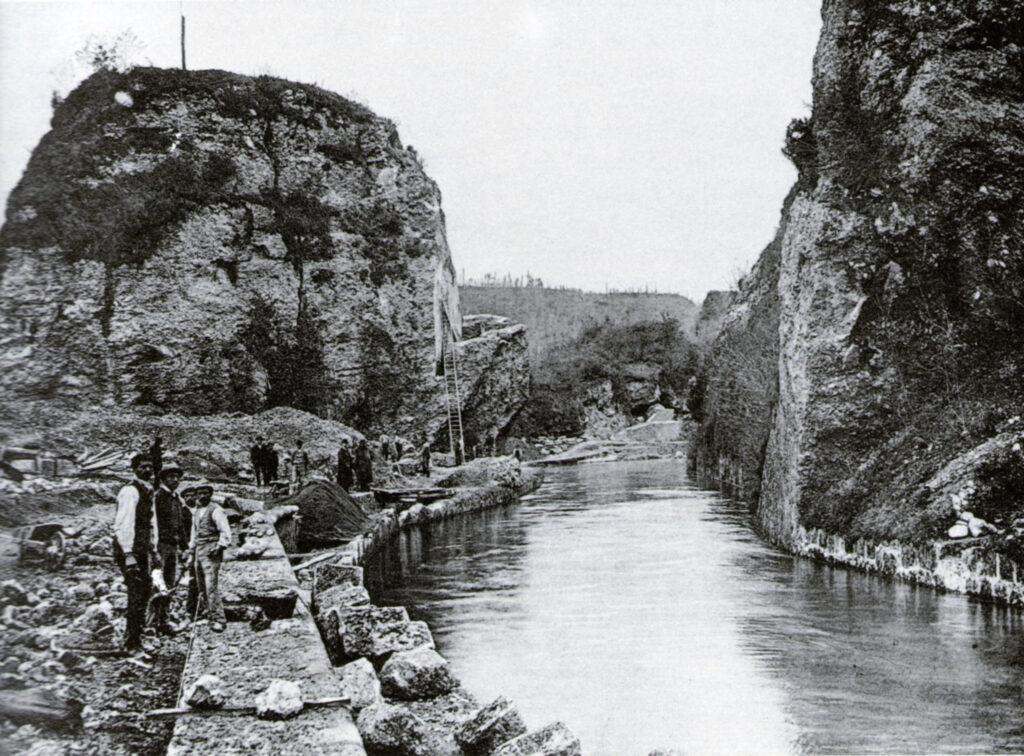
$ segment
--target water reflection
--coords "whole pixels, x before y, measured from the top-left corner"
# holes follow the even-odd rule
[[[754,534],[745,507],[692,487],[676,462],[645,462],[590,465],[552,471],[544,487],[519,505],[447,521],[405,534],[367,571],[371,592],[382,603],[403,604],[431,625],[438,645],[469,689],[484,701],[504,693],[515,700],[532,727],[560,718],[570,724],[590,754],[645,754],[655,748],[676,748],[688,753],[994,752],[1024,749],[1020,718],[1023,648],[1020,613],[792,558],[769,547]]]

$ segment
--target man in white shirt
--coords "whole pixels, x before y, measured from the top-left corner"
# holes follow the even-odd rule
[[[158,562],[156,554],[157,529],[152,489],[153,461],[145,454],[136,454],[130,461],[135,478],[119,490],[114,524],[113,548],[115,561],[123,575],[127,594],[126,627],[124,642],[125,650],[131,653],[142,650],[141,639],[151,587],[150,571]]]
[[[198,599],[198,591],[202,592],[211,629],[215,632],[222,632],[225,628],[226,618],[219,590],[219,572],[225,549],[231,545],[231,532],[226,513],[217,503],[212,501],[213,486],[203,484],[191,488],[195,495],[197,504],[192,517],[192,531],[190,550],[194,555],[196,581],[194,590],[190,585],[189,607],[195,607]]]

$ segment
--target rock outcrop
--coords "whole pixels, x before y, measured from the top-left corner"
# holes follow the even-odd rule
[[[439,427],[443,382],[435,373],[447,323],[459,337],[461,317],[439,192],[411,147],[404,148],[392,123],[357,104],[318,88],[267,77],[250,78],[218,71],[184,71],[143,68],[124,73],[99,72],[82,83],[55,111],[52,130],[42,139],[9,203],[6,224],[0,233],[0,388],[9,400],[45,399],[77,406],[117,404],[186,415],[260,411],[277,405],[291,406],[365,430],[409,434]],[[521,335],[507,334],[471,348],[488,382],[499,360],[523,361],[526,347]],[[477,423],[496,423],[485,414],[500,404],[467,376],[466,392],[477,397]]]
[[[956,519],[956,507],[926,483],[944,466],[1009,429],[1023,408],[1024,362],[1024,7],[1008,0],[968,4],[948,2],[826,0],[823,29],[815,60],[813,115],[790,125],[785,151],[799,167],[799,180],[786,204],[777,241],[767,249],[726,318],[709,365],[698,463],[713,476],[721,466],[738,469],[744,486],[753,489],[761,521],[773,539],[792,546],[799,525],[854,537],[919,541],[939,537]],[[984,470],[986,485],[963,488],[1003,492],[1002,504],[989,497],[985,520],[1012,519],[1021,489],[1019,449]],[[967,500],[960,506],[979,513],[978,502]]]

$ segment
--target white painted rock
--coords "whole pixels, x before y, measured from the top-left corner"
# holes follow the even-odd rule
[[[217,709],[222,707],[226,700],[223,683],[217,676],[208,674],[200,677],[188,690],[186,697],[186,702],[189,707],[200,709]]]
[[[361,709],[382,702],[381,685],[373,666],[367,658],[361,658],[342,667],[340,671],[341,679],[341,695],[350,698],[352,709]]]
[[[987,524],[982,518],[974,517],[968,521],[967,526],[972,537],[976,537],[981,536],[987,529]]]
[[[293,681],[274,679],[265,690],[256,697],[256,705],[257,715],[264,719],[287,719],[299,713],[303,707],[303,703],[300,686]]]
[[[962,522],[958,522],[950,528],[948,532],[948,537],[952,539],[958,539],[967,537],[970,533],[967,523]]]
[[[450,671],[449,663],[429,646],[423,645],[407,651],[401,651],[393,654],[383,666],[380,676],[383,694],[390,698],[405,700],[427,699],[448,693],[455,689],[458,683]]]

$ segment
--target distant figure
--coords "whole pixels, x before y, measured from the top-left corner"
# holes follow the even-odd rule
[[[398,460],[402,458],[406,445],[404,441],[400,437],[395,437],[394,441],[395,449],[395,459]]]
[[[393,437],[390,441],[388,447],[388,454],[385,458],[385,460],[392,459],[390,460],[397,461],[399,458],[399,450],[397,440]]]
[[[423,476],[429,477],[430,473],[431,457],[431,445],[429,439],[425,439],[423,444],[419,451],[420,467],[420,471]]]
[[[127,592],[126,623],[124,639],[125,650],[131,653],[142,651],[142,633],[145,622],[146,611],[151,591],[151,570],[157,563],[156,545],[157,525],[153,502],[153,464],[149,455],[135,454],[130,461],[135,478],[119,490],[113,528],[114,534],[113,545],[114,559],[122,574]]]
[[[278,450],[277,445],[270,441],[266,441],[266,453],[267,474],[268,484],[273,483],[279,476],[280,454]]]
[[[390,444],[390,440],[386,433],[380,436],[380,447],[381,455],[384,461],[388,461],[391,447]]]
[[[258,436],[254,444],[250,450],[250,458],[257,486],[262,486],[266,484],[266,471],[265,450],[264,441],[262,436]]]
[[[162,469],[163,456],[162,437],[156,436],[153,443],[149,449],[149,456],[152,461],[154,475],[153,480],[159,482]]]
[[[513,451],[513,457],[514,457],[516,461],[521,461],[522,457],[521,449],[517,446]]]
[[[197,505],[194,512],[190,550],[194,555],[196,580],[190,584],[188,604],[191,614],[195,614],[200,592],[206,604],[206,617],[210,622],[210,628],[215,632],[221,632],[225,629],[226,619],[222,601],[219,591],[219,573],[225,550],[231,543],[231,532],[226,513],[212,498],[213,487],[205,484],[194,487]]]
[[[292,474],[296,489],[300,488],[308,474],[309,468],[309,458],[307,453],[303,448],[303,444],[302,440],[297,440],[296,444],[296,448],[292,454]]]
[[[360,491],[368,491],[373,481],[372,461],[368,445],[365,439],[361,439],[358,443],[355,454],[355,466],[356,488]]]
[[[349,442],[348,438],[343,438],[338,452],[337,461],[337,481],[340,487],[347,491],[352,487],[353,481],[353,467],[354,459],[349,446]]]

